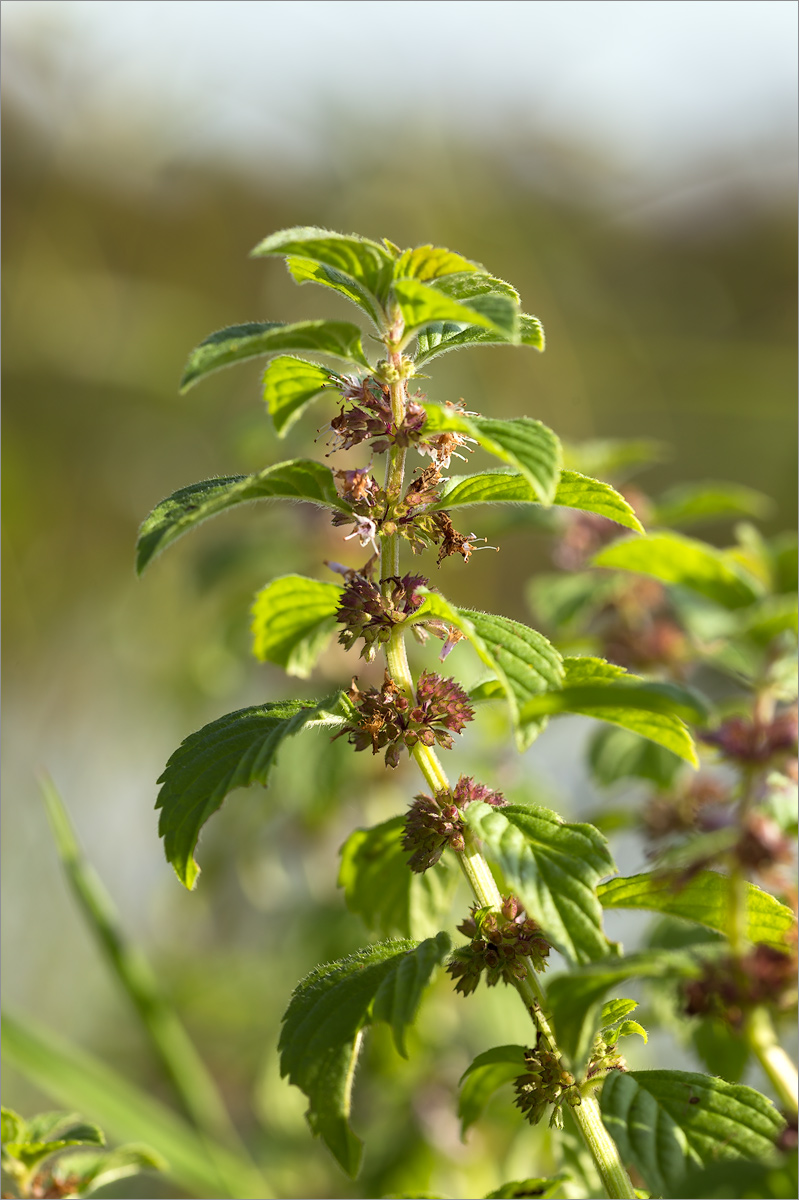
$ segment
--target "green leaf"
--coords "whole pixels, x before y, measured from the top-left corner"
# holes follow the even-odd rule
[[[0,1139],[3,1147],[11,1143],[23,1143],[28,1140],[27,1131],[27,1124],[21,1116],[3,1105],[0,1111]]]
[[[166,1161],[159,1155],[145,1146],[128,1145],[106,1152],[77,1151],[60,1156],[52,1168],[53,1180],[65,1186],[69,1180],[77,1178],[80,1182],[74,1189],[79,1195],[84,1196],[124,1179],[146,1171],[166,1172],[168,1168]]]
[[[290,256],[312,261],[353,282],[379,302],[384,299],[394,268],[394,258],[384,245],[356,235],[345,235],[317,227],[295,227],[274,233],[260,242],[251,253],[253,257],[266,256]]]
[[[263,397],[279,438],[284,437],[306,408],[327,390],[337,394],[336,384],[341,382],[341,377],[318,364],[292,356],[280,356],[272,359],[267,365],[263,379]]]
[[[673,782],[681,766],[681,759],[672,752],[653,742],[642,738],[632,731],[621,727],[607,727],[598,729],[592,737],[588,747],[587,760],[592,777],[599,786],[608,787],[622,779],[636,778],[649,780],[662,789],[668,788]]]
[[[638,1002],[633,1000],[618,998],[605,1003],[602,1007],[598,1031],[601,1033],[612,1028],[638,1007]]]
[[[451,299],[467,306],[472,310],[491,320],[494,327],[503,333],[511,344],[518,340],[520,325],[519,295],[511,285],[483,271],[466,273],[457,273],[445,276],[435,281],[433,287]]]
[[[441,489],[440,500],[430,509],[447,509],[487,503],[540,503],[537,493],[524,475],[519,472],[499,469],[467,476],[452,476],[445,480]],[[575,508],[599,514],[637,532],[644,531],[628,503],[611,486],[564,469],[560,475],[553,501],[555,505]]]
[[[690,1025],[690,1036],[693,1049],[709,1074],[718,1076],[732,1083],[738,1083],[741,1079],[750,1059],[750,1047],[744,1036],[736,1032],[724,1021],[714,1017],[692,1018]]]
[[[327,646],[336,624],[336,614],[342,591],[338,584],[316,580],[297,575],[288,575],[279,578],[264,587],[255,597],[252,612],[253,654],[261,661],[267,661],[283,667],[288,674],[305,678],[309,676],[318,658]]]
[[[445,248],[425,245],[405,250],[396,261],[394,268],[395,279],[405,278],[418,280],[424,283],[430,283],[452,274],[483,272],[483,267]]]
[[[508,703],[519,750],[527,748],[545,725],[537,718],[522,720],[520,714],[529,699],[548,688],[558,687],[562,679],[562,661],[556,649],[538,632],[507,618],[454,607],[441,594],[428,592],[423,603],[407,623],[412,624],[430,617],[439,617],[458,628],[470,641],[479,657],[497,676]]]
[[[673,1200],[694,1200],[697,1196],[707,1200],[796,1200],[797,1188],[796,1154],[779,1161],[749,1162],[738,1160],[717,1163],[705,1168],[689,1167],[677,1186],[670,1194]]]
[[[272,322],[262,323],[253,322],[225,328],[212,334],[196,347],[189,356],[179,388],[183,393],[208,374],[235,363],[283,351],[311,351],[339,358],[369,367],[362,348],[360,328],[348,322],[319,320],[288,324]]]
[[[600,551],[591,561],[594,566],[631,571],[652,576],[667,584],[675,584],[691,589],[731,610],[752,604],[762,593],[762,586],[757,579],[737,563],[730,554],[702,542],[673,533],[655,533],[640,538],[619,540]]]
[[[26,1172],[30,1172],[47,1157],[69,1147],[91,1144],[101,1146],[105,1145],[105,1136],[98,1126],[85,1121],[78,1114],[60,1111],[39,1113],[26,1123],[20,1121],[17,1132],[22,1135],[20,1140],[4,1140],[2,1155],[22,1164]],[[13,1171],[13,1167],[4,1163],[7,1168]]]
[[[605,1081],[601,1096],[602,1119],[614,1138],[624,1162],[634,1165],[654,1194],[672,1196],[688,1168],[698,1163],[709,1165],[724,1159],[764,1158],[772,1153],[774,1140],[785,1123],[770,1101],[753,1089],[702,1074],[679,1071],[658,1070],[626,1073],[612,1072]]]
[[[321,1136],[344,1170],[353,1177],[358,1173],[362,1144],[349,1127],[352,1082],[364,1027],[378,1019],[390,1024],[398,1051],[405,1055],[404,1036],[407,1027],[413,1022],[434,969],[443,962],[451,947],[448,935],[441,933],[423,942],[399,941],[378,943],[334,963],[315,968],[295,989],[284,1017],[279,1045],[281,1074],[301,1089],[309,1100],[308,1121],[314,1133]]]
[[[665,978],[694,974],[699,970],[692,958],[686,954],[659,951],[655,953],[644,953],[587,965],[552,979],[547,986],[547,1003],[553,1017],[559,1047],[570,1060],[572,1071],[579,1076],[591,1049],[594,1038],[604,1022],[604,1012],[600,1012],[603,997],[609,989],[632,977]]]
[[[656,504],[651,520],[652,525],[673,526],[683,526],[696,522],[722,518],[751,517],[763,519],[769,516],[773,508],[773,502],[765,495],[747,487],[726,483],[710,483],[706,482],[677,485],[661,495]]]
[[[678,886],[670,875],[648,873],[627,877],[617,877],[599,886],[598,896],[603,907],[639,909],[662,913],[692,921],[726,934],[729,926],[730,879],[713,871],[701,871]],[[788,952],[787,936],[796,924],[793,911],[770,894],[747,882],[747,938],[754,943],[761,943]]]
[[[513,1080],[526,1071],[524,1046],[511,1044],[495,1047],[477,1056],[463,1074],[460,1081],[461,1088],[458,1104],[458,1116],[461,1122],[461,1136],[464,1137],[469,1127],[479,1119],[492,1096],[503,1085]]]
[[[512,340],[496,329],[485,329],[457,322],[436,322],[417,334],[417,351],[414,360],[417,367],[446,352],[477,345],[525,345],[542,352],[545,347],[544,329],[536,317],[521,313],[519,317],[518,335]]]
[[[154,557],[186,532],[207,519],[239,504],[262,499],[286,498],[305,501],[344,512],[350,511],[350,506],[337,495],[332,470],[325,465],[309,459],[295,459],[272,466],[247,476],[220,477],[202,481],[177,490],[157,505],[142,524],[137,542],[136,570],[139,575]]]
[[[564,442],[564,461],[566,466],[591,476],[618,478],[625,477],[641,467],[660,462],[669,457],[669,448],[662,443],[649,439],[593,439],[579,443]]]
[[[161,810],[159,833],[164,839],[165,854],[181,882],[191,890],[200,871],[192,856],[202,827],[234,789],[257,783],[265,784],[282,740],[305,729],[338,727],[351,717],[352,707],[342,692],[320,703],[297,701],[272,702],[239,710],[210,723],[185,739],[171,757],[158,781],[162,786],[156,804]]]
[[[695,766],[699,763],[693,741],[681,717],[706,720],[706,709],[694,692],[675,684],[646,682],[603,660],[587,656],[564,659],[565,676],[563,689],[537,695],[525,704],[521,715],[523,720],[530,720],[554,713],[578,713],[620,725],[662,746]]]
[[[605,958],[614,952],[602,929],[602,910],[595,893],[599,880],[616,869],[603,836],[592,825],[564,823],[553,811],[539,807],[508,806],[498,809],[485,804],[472,803],[464,812],[465,820],[484,844],[489,859],[501,869],[507,887],[519,897],[528,914],[538,922],[550,942],[572,962],[581,963]]]
[[[500,420],[466,416],[454,408],[449,409],[439,405],[426,404],[427,419],[424,429],[426,434],[450,430],[463,433],[477,441],[483,449],[510,464],[520,472],[538,497],[538,502],[545,505],[553,504],[561,474],[561,450],[558,438],[549,428],[538,421],[528,417]]]
[[[169,1177],[181,1188],[193,1195],[210,1198],[227,1195],[245,1200],[262,1200],[270,1194],[260,1173],[243,1162],[239,1156],[199,1133],[164,1104],[146,1091],[135,1086],[98,1059],[72,1045],[53,1032],[40,1028],[27,1020],[3,1014],[3,1057],[32,1083],[58,1103],[76,1107],[90,1117],[101,1120],[108,1135],[119,1141],[145,1142],[167,1161]]]
[[[370,828],[354,830],[342,846],[338,885],[344,889],[348,910],[361,916],[368,928],[383,934],[419,938],[431,936],[438,930],[449,911],[459,875],[442,860],[422,874],[412,872],[407,864],[408,852],[402,846],[405,817],[401,815]]]
[[[478,296],[466,303],[451,297],[438,288],[430,286],[414,279],[396,279],[392,286],[392,294],[402,314],[405,325],[403,337],[407,341],[427,326],[441,322],[453,322],[480,326],[499,333],[507,341],[515,340],[516,321],[518,311],[515,303],[508,298],[491,293],[484,296]]]
[[[536,1198],[536,1200],[549,1200],[558,1194],[562,1185],[569,1177],[566,1173],[544,1178],[539,1177],[505,1183],[497,1190],[489,1194],[484,1200],[522,1200],[522,1198]]]
[[[387,317],[376,297],[353,278],[332,267],[316,262],[311,259],[297,256],[289,256],[286,261],[289,272],[296,283],[300,284],[312,282],[331,289],[344,296],[359,307],[370,319],[379,331],[387,325]]]

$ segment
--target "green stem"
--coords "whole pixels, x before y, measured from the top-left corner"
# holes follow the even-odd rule
[[[635,1193],[614,1141],[603,1124],[598,1103],[593,1097],[587,1096],[571,1111],[600,1175],[609,1198],[623,1200],[635,1200]],[[502,904],[502,898],[488,863],[478,847],[472,834],[466,830],[464,851],[456,857],[480,907],[488,907],[498,912]],[[527,977],[515,985],[537,1030],[556,1055],[560,1056],[550,1022],[545,1011],[544,994],[532,963],[527,960]],[[414,687],[401,627],[397,626],[385,649],[388,672],[409,698],[414,696]],[[413,756],[433,794],[451,789],[448,778],[433,750],[418,742],[413,751]],[[397,534],[383,537],[381,552],[381,578],[399,574],[399,539]],[[405,455],[392,451],[387,467],[386,491],[389,496],[401,494]],[[405,383],[391,384],[392,414],[395,426],[400,424],[404,413]],[[391,357],[398,365],[400,356],[396,354]]]
[[[770,1015],[765,1008],[760,1007],[750,1012],[745,1029],[745,1035],[751,1049],[756,1056],[785,1109],[794,1115],[799,1114],[799,1081],[796,1068],[788,1055],[778,1042]]]

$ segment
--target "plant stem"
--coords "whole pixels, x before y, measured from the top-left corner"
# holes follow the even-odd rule
[[[751,1049],[758,1059],[781,1102],[788,1111],[795,1115],[799,1112],[799,1081],[796,1068],[784,1049],[779,1045],[770,1015],[764,1007],[758,1007],[749,1014],[745,1029],[745,1035]]]
[[[592,1096],[584,1096],[580,1105],[571,1110],[586,1145],[596,1165],[608,1196],[614,1200],[635,1200],[635,1193],[614,1141],[603,1124],[598,1103]],[[465,849],[456,857],[480,907],[488,907],[498,912],[502,904],[502,898],[488,863],[469,830],[464,833]],[[560,1057],[553,1031],[545,1011],[544,994],[531,962],[527,959],[527,977],[515,985],[538,1032],[546,1041],[554,1053]],[[414,688],[402,630],[398,625],[385,647],[387,666],[392,679],[410,699],[414,696]],[[449,781],[434,751],[418,742],[413,751],[413,756],[433,794],[450,789]],[[395,534],[383,537],[381,552],[381,578],[399,574],[399,537]],[[401,495],[405,455],[393,449],[388,462],[385,489],[389,497]],[[404,415],[405,383],[391,383],[392,416],[396,428]],[[395,366],[399,364],[399,353],[392,355]]]

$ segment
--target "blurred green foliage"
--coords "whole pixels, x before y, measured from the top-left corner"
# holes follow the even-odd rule
[[[775,499],[767,531],[790,523],[794,491],[794,211],[785,197],[755,205],[733,194],[693,217],[654,221],[607,202],[612,168],[513,132],[487,146],[442,144],[434,130],[406,130],[386,153],[381,130],[330,128],[336,170],[293,172],[276,162],[260,173],[213,162],[164,170],[133,187],[118,181],[113,161],[79,173],[10,95],[4,104],[4,603],[7,825],[15,840],[8,854],[6,922],[15,969],[7,991],[13,1002],[88,1040],[96,1053],[164,1099],[170,1095],[121,1001],[100,986],[72,914],[52,917],[61,900],[54,853],[42,839],[33,771],[40,764],[63,769],[62,788],[96,779],[80,803],[102,815],[101,874],[131,899],[130,918],[222,1089],[235,1121],[280,1196],[356,1194],[304,1127],[302,1098],[278,1078],[275,1044],[279,1017],[295,982],[312,966],[353,950],[367,939],[337,890],[338,848],[352,829],[400,812],[414,784],[314,737],[305,753],[282,762],[270,790],[227,805],[203,844],[203,896],[183,897],[161,857],[152,810],[156,778],[176,738],[226,710],[293,692],[275,669],[249,662],[248,610],[254,591],[279,571],[317,572],[321,559],[343,557],[340,537],[316,511],[282,507],[228,515],[179,546],[138,583],[132,573],[137,524],[163,495],[206,475],[251,471],[307,450],[307,428],[296,427],[278,451],[259,405],[259,365],[221,374],[182,400],[176,389],[187,351],[213,328],[241,321],[318,316],[319,296],[292,287],[275,264],[248,261],[248,250],[272,230],[306,222],[412,243],[452,245],[512,280],[548,332],[546,355],[484,349],[440,361],[429,391],[489,415],[539,417],[572,442],[594,436],[656,438],[672,452],[647,478],[654,491],[695,478],[731,479]],[[497,1097],[464,1147],[451,1101],[469,1059],[496,1041],[524,1040],[497,990],[454,1008],[446,982],[434,990],[401,1069],[384,1029],[370,1037],[353,1116],[369,1115],[370,1148],[357,1193],[369,1197],[429,1188],[447,1195],[482,1195],[505,1179],[552,1172],[549,1135],[508,1120],[510,1097]],[[453,601],[524,617],[524,582],[550,563],[546,532],[518,515],[487,570],[448,562],[441,583]],[[494,768],[496,786],[538,787],[510,747]],[[310,690],[346,680],[354,667],[334,647]],[[137,878],[113,878],[118,839],[126,837]],[[11,1074],[9,1099],[18,1109],[41,1100]],[[118,770],[125,804],[102,790]],[[329,296],[328,316],[350,315],[344,302]],[[481,745],[466,738],[466,754],[479,762]]]

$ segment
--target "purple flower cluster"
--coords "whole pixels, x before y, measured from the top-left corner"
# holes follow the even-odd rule
[[[362,575],[353,573],[342,593],[336,615],[337,621],[343,625],[338,639],[348,650],[359,637],[365,641],[359,656],[370,662],[374,659],[378,646],[388,641],[395,625],[419,608],[424,599],[417,590],[428,583],[425,577],[406,574],[402,577],[389,577],[382,581],[385,591]]]
[[[515,896],[509,895],[504,901],[500,914],[473,906],[469,917],[457,927],[460,931],[471,939],[468,945],[455,950],[446,970],[456,982],[456,990],[466,996],[476,989],[484,972],[488,987],[496,986],[500,981],[512,984],[525,978],[528,958],[537,972],[544,972],[550,945],[535,920],[528,917]]]
[[[371,439],[378,439],[370,443],[377,453],[383,453],[394,445],[407,446],[419,440],[426,418],[425,410],[416,400],[406,402],[404,419],[399,427],[394,426],[389,388],[374,376],[370,375],[362,378],[344,376],[340,391],[346,407],[330,422],[333,433],[332,448],[345,450]]]
[[[461,852],[465,845],[463,831],[462,811],[472,801],[481,801],[499,807],[507,804],[502,795],[462,775],[452,792],[441,790],[434,797],[424,794],[417,795],[410,807],[406,819],[402,844],[404,849],[413,852],[407,863],[414,872],[421,873],[438,862],[446,846]]]

